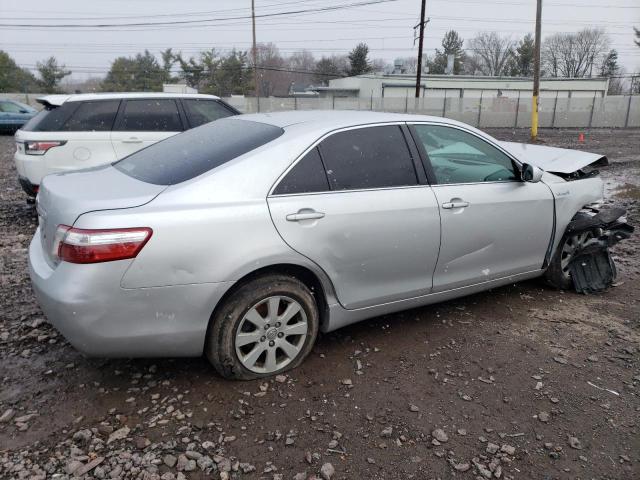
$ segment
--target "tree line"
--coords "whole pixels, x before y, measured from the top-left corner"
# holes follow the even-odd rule
[[[415,57],[399,58],[392,65],[382,59],[369,59],[369,47],[364,43],[359,43],[346,55],[323,56],[318,59],[308,49],[284,56],[274,43],[256,45],[257,78],[254,78],[252,51],[234,50],[224,53],[213,48],[188,57],[170,48],[160,52],[159,58],[147,50],[134,56],[120,56],[112,62],[106,76],[85,83],[80,90],[103,91],[159,91],[164,83],[183,82],[201,92],[225,96],[236,94],[253,94],[258,90],[261,96],[285,96],[310,85],[327,85],[331,79],[377,72],[415,73],[417,61]],[[466,41],[454,30],[450,30],[443,37],[440,48],[426,58],[426,68],[430,74],[439,74],[531,77],[533,73],[534,39],[530,33],[517,40],[492,32],[481,32]],[[610,78],[610,94],[622,93],[624,86],[620,77],[624,73],[618,62],[618,51],[609,48],[610,41],[603,29],[587,28],[575,33],[556,33],[543,39],[541,54],[541,72],[543,77],[579,78],[597,76]],[[60,90],[60,82],[72,72],[52,57],[36,64],[37,76],[28,69],[20,68],[6,52],[0,50],[0,91],[26,91],[55,92]],[[634,44],[640,48],[640,30],[634,29]],[[640,81],[633,88],[640,94]]]

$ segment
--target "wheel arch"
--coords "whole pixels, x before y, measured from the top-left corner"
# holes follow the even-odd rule
[[[272,274],[288,275],[297,279],[307,286],[311,292],[316,302],[320,319],[320,330],[325,331],[329,323],[329,303],[333,295],[333,288],[328,278],[321,279],[320,275],[307,266],[293,263],[275,263],[269,265],[263,266],[247,273],[240,278],[231,285],[216,304],[210,316],[208,328],[210,328],[213,320],[219,310],[229,297],[245,284],[257,278]]]

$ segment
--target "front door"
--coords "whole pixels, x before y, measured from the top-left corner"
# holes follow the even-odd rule
[[[352,129],[332,134],[300,159],[275,188],[268,202],[274,224],[288,245],[320,266],[330,277],[340,302],[345,308],[355,309],[405,299],[429,293],[440,244],[440,220],[436,199],[431,188],[418,182],[415,167],[402,130],[397,124]]]
[[[520,181],[517,166],[507,155],[484,139],[470,132],[454,127],[439,125],[417,124],[413,126],[417,142],[424,148],[433,183],[433,189],[440,208],[442,237],[439,259],[434,275],[434,292],[447,290],[541,269],[552,234],[553,222],[553,195],[544,183],[528,183]]]

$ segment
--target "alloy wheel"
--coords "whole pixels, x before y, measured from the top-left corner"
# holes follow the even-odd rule
[[[275,372],[285,367],[297,357],[303,348],[308,331],[308,325],[306,313],[299,302],[287,296],[271,296],[262,300],[250,308],[241,320],[235,335],[235,348],[238,358],[244,367],[253,372],[267,374]]]
[[[570,275],[569,266],[577,251],[578,251],[593,237],[593,233],[589,231],[566,238],[567,239],[562,247],[561,260],[561,267],[563,275],[568,278]]]

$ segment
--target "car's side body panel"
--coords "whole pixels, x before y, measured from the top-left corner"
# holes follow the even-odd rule
[[[330,306],[330,319],[326,331],[331,331],[369,318],[433,304],[458,298],[521,281],[541,276],[545,270],[536,270],[515,275],[499,278],[459,288],[433,293],[418,297],[354,310],[348,310],[339,305]]]
[[[437,292],[531,271],[542,267],[552,232],[553,222],[553,198],[547,186],[541,183],[509,182],[492,182],[461,185],[434,185],[433,189],[440,205],[457,201],[469,203],[465,208],[441,209],[442,229],[442,245],[437,267],[434,276],[434,291]]]
[[[556,250],[569,223],[576,213],[581,210],[585,205],[602,202],[604,193],[604,183],[600,177],[594,176],[572,181],[567,181],[555,175],[546,172],[543,176],[542,180],[551,190],[553,194],[555,203],[556,221],[555,232],[551,254]]]
[[[338,299],[349,310],[424,295],[431,291],[432,277],[440,246],[440,220],[437,203],[430,186],[420,186],[352,191],[337,191],[317,194],[269,197],[269,206],[275,226],[287,244],[319,265],[334,282]],[[289,215],[312,210],[324,214],[324,218],[298,221],[286,220]]]

